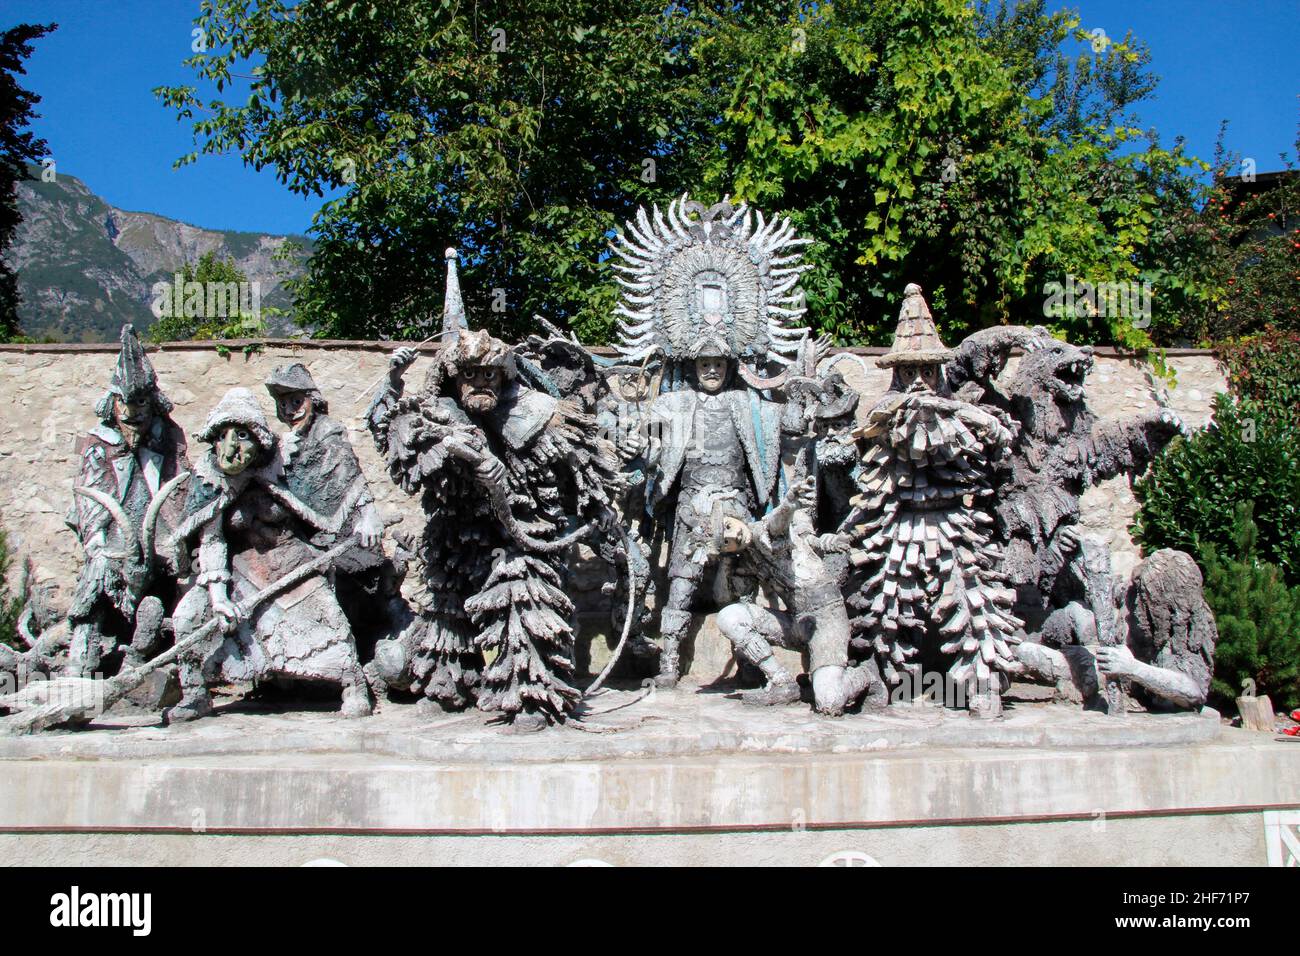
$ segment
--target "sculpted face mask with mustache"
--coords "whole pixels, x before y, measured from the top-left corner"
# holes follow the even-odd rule
[[[128,446],[133,449],[139,447],[152,424],[154,411],[152,401],[147,397],[127,399],[115,396],[115,415],[118,428]]]
[[[492,411],[497,405],[504,380],[504,371],[500,367],[479,365],[466,367],[456,378],[460,399],[460,403],[465,410],[473,414],[485,414]]]

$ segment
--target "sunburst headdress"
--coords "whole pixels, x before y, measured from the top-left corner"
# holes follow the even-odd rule
[[[703,354],[719,354],[737,360],[741,377],[756,387],[776,387],[784,377],[762,378],[767,361],[786,368],[795,360],[809,330],[796,324],[807,311],[799,284],[801,274],[813,266],[801,262],[801,247],[812,240],[794,237],[795,227],[787,217],[765,218],[762,212],[725,200],[707,207],[683,194],[663,211],[656,205],[649,215],[643,206],[610,246],[616,258],[612,264],[622,291],[616,308],[619,335],[615,346],[626,364],[638,364],[659,353],[669,363],[686,361]]]

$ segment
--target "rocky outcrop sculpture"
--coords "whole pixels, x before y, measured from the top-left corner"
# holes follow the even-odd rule
[[[1029,675],[1056,684],[1062,696],[1082,702],[1085,707],[1121,714],[1131,709],[1160,710],[1198,710],[1207,700],[1212,680],[1217,633],[1214,617],[1203,597],[1201,572],[1190,555],[1173,549],[1161,549],[1139,563],[1127,585],[1116,581],[1116,643],[1099,645],[1089,619],[1073,613],[1052,615],[1037,640],[1018,645],[1017,652]]]

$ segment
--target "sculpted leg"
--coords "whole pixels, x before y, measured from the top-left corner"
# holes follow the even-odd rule
[[[219,633],[213,640],[193,649],[179,659],[178,665],[182,699],[163,714],[164,723],[172,724],[191,720],[211,714],[213,708],[209,689],[206,663],[221,642]],[[202,587],[195,587],[186,594],[173,613],[174,631],[179,642],[203,624],[208,615],[209,603],[207,591]]]
[[[160,637],[165,613],[162,602],[155,596],[147,596],[137,605],[134,633],[130,644],[125,651],[123,665],[127,667],[138,667],[151,657]]]
[[[680,645],[686,634],[691,621],[690,607],[694,597],[697,581],[684,577],[672,577],[670,583],[667,602],[661,614],[660,624],[662,648],[658,675],[655,679],[655,685],[666,688],[675,687],[680,677]]]
[[[718,613],[717,622],[719,629],[730,641],[737,656],[760,669],[766,681],[764,688],[741,693],[743,703],[765,706],[797,702],[801,698],[797,681],[773,654],[772,641],[778,640],[784,628],[781,619],[772,612],[744,602],[726,606]]]
[[[95,612],[92,617],[76,621],[73,625],[70,643],[67,670],[68,676],[91,677],[100,667],[104,637],[99,618],[99,612]]]

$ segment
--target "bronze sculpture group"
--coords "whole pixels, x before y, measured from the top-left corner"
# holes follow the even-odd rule
[[[146,354],[129,326],[97,425],[81,439],[71,525],[87,555],[67,617],[66,648],[35,647],[22,662],[79,679],[110,672],[124,689],[174,658],[180,698],[154,701],[169,723],[210,714],[213,685],[287,681],[336,686],[345,716],[362,717],[395,696],[438,711],[476,707],[523,731],[582,717],[586,693],[575,663],[575,614],[567,580],[575,547],[584,543],[614,570],[607,594],[620,639],[611,665],[671,690],[684,678],[682,648],[700,611],[710,611],[752,686],[737,695],[747,705],[810,704],[820,714],[869,713],[919,697],[925,676],[942,682],[947,703],[993,719],[1012,678],[1052,683],[1061,695],[1097,709],[1198,708],[1207,698],[1216,635],[1193,562],[1180,552],[1156,552],[1127,581],[1112,574],[1106,552],[1079,533],[1079,495],[1096,480],[1139,472],[1182,427],[1168,412],[1121,422],[1096,422],[1082,393],[1092,356],[1033,327],[984,329],[951,350],[943,344],[919,286],[905,289],[893,348],[877,362],[893,376],[887,392],[864,410],[827,349],[803,327],[802,261],[792,222],[725,201],[707,207],[684,196],[664,209],[641,210],[611,246],[619,286],[617,359],[595,355],[554,331],[513,346],[469,326],[451,249],[442,328],[425,382],[411,389],[404,376],[419,352],[401,347],[363,419],[394,483],[419,505],[424,527],[395,557],[385,550],[385,524],[347,436],[303,364],[278,367],[265,385],[284,433],[276,435],[251,390],[232,388],[207,418],[194,463]],[[807,655],[803,682],[775,654],[782,646]],[[1002,375],[1014,348],[1025,354],[1009,383]],[[26,725],[74,724],[85,716],[66,714]],[[21,694],[0,701],[21,715]],[[407,560],[418,572],[403,592]]]

